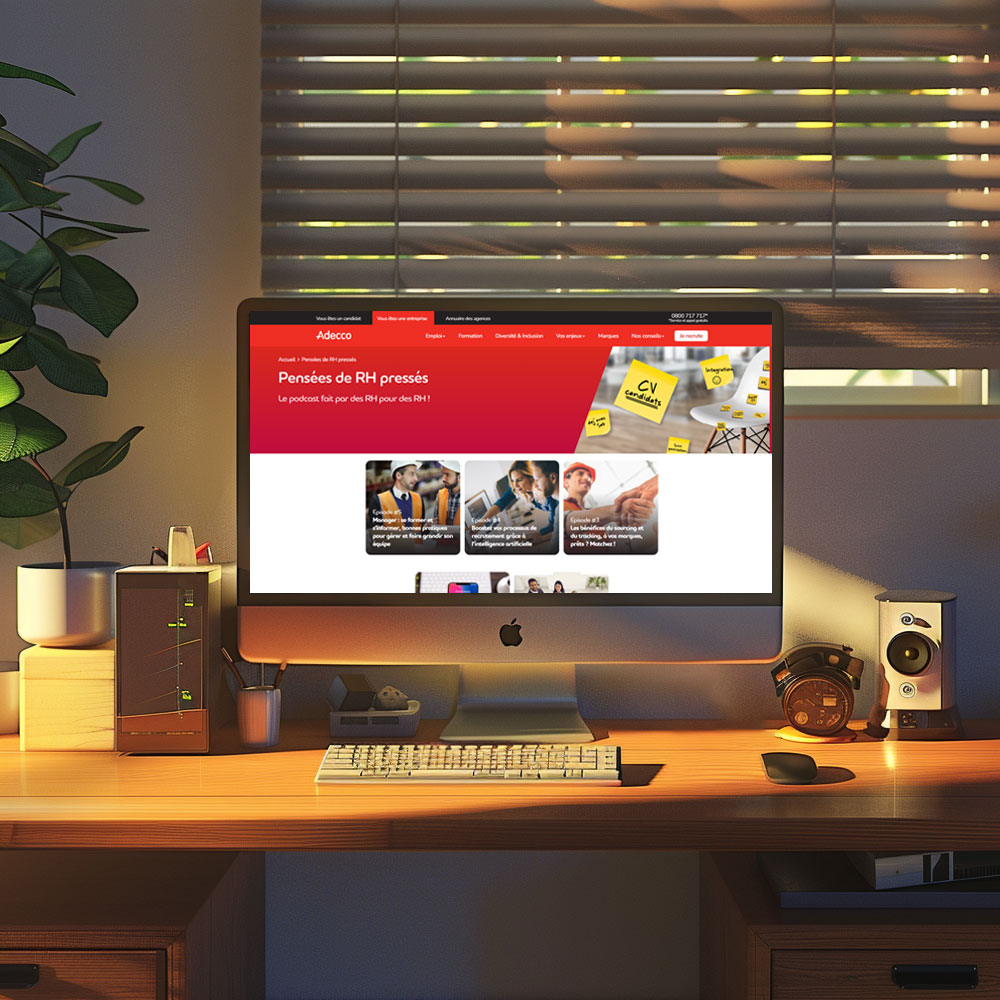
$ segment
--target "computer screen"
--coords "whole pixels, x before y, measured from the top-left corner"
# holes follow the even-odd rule
[[[530,663],[763,659],[776,654],[780,640],[781,566],[781,309],[770,300],[743,298],[631,297],[461,298],[425,295],[247,300],[239,309],[239,591],[242,652],[250,659],[338,663]],[[512,670],[502,683],[515,688],[528,673]]]

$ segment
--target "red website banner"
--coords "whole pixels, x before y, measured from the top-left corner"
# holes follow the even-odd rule
[[[359,453],[374,458],[403,453],[431,456],[486,453],[542,455],[575,451],[613,348],[687,348],[704,357],[717,349],[754,347],[771,343],[771,326],[752,323],[672,324],[587,321],[588,317],[567,317],[567,323],[523,322],[516,325],[489,322],[436,321],[434,312],[374,312],[370,322],[332,319],[332,323],[258,323],[250,326],[250,451],[257,453]]]
[[[266,348],[251,349],[250,452],[316,453],[333,452],[363,453],[375,458],[401,453],[437,456],[470,453],[560,453],[574,450],[610,352],[610,345],[576,348],[540,347],[532,352],[483,350],[475,344],[429,351],[422,346],[388,350],[336,345],[308,357],[330,359],[291,362],[278,359],[296,356]]]

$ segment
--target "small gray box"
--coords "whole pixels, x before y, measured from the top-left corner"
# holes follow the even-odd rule
[[[348,742],[363,740],[380,741],[384,739],[394,739],[415,736],[420,719],[420,702],[408,699],[407,708],[403,710],[334,711],[330,715],[330,737]]]

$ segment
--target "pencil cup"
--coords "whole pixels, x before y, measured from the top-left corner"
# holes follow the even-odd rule
[[[281,690],[272,686],[253,686],[237,689],[236,697],[238,729],[241,742],[245,747],[270,747],[277,744],[279,731],[281,698]]]

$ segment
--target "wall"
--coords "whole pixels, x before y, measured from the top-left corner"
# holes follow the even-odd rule
[[[164,544],[169,523],[191,523],[222,560],[235,554],[234,310],[240,298],[258,293],[258,5],[240,0],[128,0],[38,0],[5,22],[0,59],[53,73],[77,91],[77,99],[24,82],[0,81],[0,107],[15,130],[45,148],[84,123],[104,121],[71,162],[75,171],[124,181],[148,196],[137,210],[95,195],[72,213],[148,226],[152,232],[121,240],[100,256],[127,275],[139,291],[140,308],[109,341],[82,329],[81,349],[102,357],[112,391],[107,400],[69,396],[27,379],[31,402],[73,431],[56,464],[138,422],[146,427],[119,470],[85,485],[70,506],[76,556],[144,562],[153,543]],[[656,997],[686,1000],[697,996],[695,858],[685,854],[492,854],[478,855],[272,854],[268,866],[268,1000],[361,996]],[[808,637],[850,642],[870,664],[875,645],[873,594],[886,587],[948,588],[960,594],[959,702],[977,715],[1000,714],[1000,690],[994,679],[995,619],[987,592],[1000,556],[1000,502],[991,458],[1000,443],[1000,422],[989,420],[791,420],[787,429],[786,624],[789,642]],[[764,668],[614,671],[585,666],[579,683],[584,715],[773,719],[777,706]],[[60,549],[55,539],[22,553],[0,549],[0,660],[15,660],[19,647],[13,613],[14,568],[19,562],[57,559]],[[382,672],[423,701],[430,715],[446,715],[454,692],[454,672],[438,669],[426,677]],[[320,712],[331,671],[318,668],[287,685],[290,715]],[[600,949],[583,946],[570,930],[581,911],[598,919]],[[869,705],[873,688],[870,669],[858,702]],[[733,530],[729,558],[739,559],[739,533]]]

